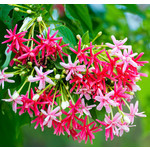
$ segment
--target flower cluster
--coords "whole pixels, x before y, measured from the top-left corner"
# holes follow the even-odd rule
[[[138,53],[133,53],[132,46],[123,44],[127,41],[127,37],[123,40],[118,40],[112,35],[113,44],[107,43],[104,45],[95,45],[91,42],[85,46],[82,42],[82,38],[79,38],[78,44],[76,48],[68,48],[68,44],[62,44],[63,38],[57,36],[58,30],[50,37],[50,28],[45,28],[46,36],[43,32],[35,38],[33,36],[29,39],[25,39],[24,37],[27,31],[16,33],[17,29],[17,25],[16,24],[14,31],[8,30],[7,31],[9,35],[4,36],[9,39],[2,43],[9,43],[7,53],[11,51],[15,54],[14,59],[11,60],[10,65],[15,65],[14,68],[19,69],[19,65],[23,65],[26,69],[24,75],[26,78],[20,89],[11,94],[10,90],[8,88],[9,99],[2,99],[7,102],[12,102],[13,111],[16,113],[18,109],[20,115],[27,112],[32,119],[31,123],[35,123],[35,130],[39,125],[43,132],[45,125],[49,128],[53,128],[56,135],[64,134],[68,134],[68,137],[72,136],[73,139],[81,142],[83,139],[86,143],[88,139],[92,142],[95,137],[93,133],[101,131],[104,126],[105,131],[106,141],[110,135],[111,141],[115,135],[122,136],[123,132],[129,132],[129,128],[133,126],[135,116],[146,117],[146,115],[142,112],[138,112],[138,100],[134,105],[132,101],[135,92],[141,88],[136,83],[140,78],[142,76],[147,76],[146,74],[138,72],[139,66],[143,66],[148,61],[138,61],[144,53],[136,54]],[[0,74],[0,83],[4,89],[4,82],[15,82],[7,78],[20,73],[18,70],[13,73],[4,73],[5,67]],[[27,83],[29,85],[27,92],[24,87]],[[102,111],[103,117],[98,115],[100,111]],[[117,111],[117,114],[112,113]],[[128,111],[125,110],[127,106]],[[25,91],[24,95],[22,91]]]

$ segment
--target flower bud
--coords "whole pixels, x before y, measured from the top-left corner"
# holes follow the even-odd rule
[[[27,10],[27,13],[30,14],[33,12],[31,10]]]
[[[55,77],[55,79],[59,80],[60,78],[60,74],[56,74]]]
[[[65,68],[62,72],[62,73],[66,73],[66,72]]]
[[[129,124],[130,123],[130,119],[125,115],[124,116],[124,121],[128,123]]]
[[[62,75],[61,74],[61,78],[64,78],[66,76]]]
[[[28,62],[28,65],[31,66],[32,66],[32,62]]]
[[[15,11],[19,11],[19,8],[17,7],[14,8]]]
[[[32,99],[36,101],[38,100],[40,96],[38,95],[40,94],[35,94]]]
[[[23,75],[27,72],[23,71],[19,74],[22,75]]]
[[[40,16],[38,17],[37,18],[37,22],[41,22],[42,21],[42,17]]]
[[[76,36],[76,37],[79,41],[81,38],[81,36],[79,34],[77,35]]]
[[[67,91],[69,88],[69,86],[66,86]]]
[[[56,72],[56,68],[53,68],[53,71]]]
[[[101,36],[102,34],[101,30],[99,33],[98,31],[98,36]]]
[[[18,98],[19,97],[19,93],[17,92],[15,92],[12,96],[12,97],[14,100]]]
[[[29,83],[30,81],[31,79],[32,81],[33,76],[31,74],[28,78]]]
[[[14,66],[13,69],[18,69],[18,67],[16,66]]]
[[[67,101],[63,101],[61,104],[62,109],[64,109],[68,107],[69,106],[69,102]]]

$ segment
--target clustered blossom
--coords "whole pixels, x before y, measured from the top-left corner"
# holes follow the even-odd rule
[[[4,80],[5,82],[14,83],[15,81],[7,78],[15,76],[12,74],[7,74],[3,72],[9,68],[7,67],[5,68],[1,71],[0,69],[0,87],[2,84],[2,89],[4,89]]]
[[[31,123],[35,123],[35,130],[39,125],[44,132],[44,127],[53,128],[56,135],[67,134],[75,140],[88,142],[88,138],[92,144],[95,138],[94,133],[99,132],[105,129],[105,134],[106,140],[110,137],[111,141],[115,136],[122,136],[124,132],[128,132],[133,125],[135,116],[146,117],[145,112],[138,112],[138,101],[134,104],[133,100],[135,92],[141,88],[135,83],[140,79],[141,76],[147,76],[146,74],[138,72],[138,67],[144,65],[148,61],[138,61],[144,53],[137,54],[133,52],[131,45],[124,45],[127,40],[127,37],[123,40],[117,40],[113,35],[112,38],[114,44],[106,43],[106,49],[103,49],[103,45],[95,45],[91,42],[85,46],[82,42],[82,38],[79,39],[77,49],[70,48],[69,52],[67,55],[68,49],[64,52],[64,50],[69,44],[62,45],[63,38],[57,36],[58,30],[50,37],[50,29],[49,27],[45,35],[37,35],[36,41],[33,36],[31,39],[24,39],[25,34],[27,34],[27,31],[16,33],[17,29],[17,24],[13,30],[15,31],[7,30],[8,34],[4,37],[9,39],[2,43],[8,43],[8,54],[11,50],[15,54],[14,59],[11,59],[10,66],[15,65],[16,69],[20,65],[25,66],[26,70],[26,80],[18,91],[14,91],[13,96],[8,88],[9,99],[3,99],[3,101],[12,102],[13,110],[16,114],[18,109],[20,115],[27,112],[32,119]],[[15,82],[7,78],[12,77],[18,72],[10,74],[9,73],[5,74],[4,71],[8,68],[4,68],[0,74],[0,83],[4,89],[4,82]],[[106,110],[101,119],[92,112],[93,109],[96,113],[103,110]],[[29,86],[24,95],[21,91],[27,83]],[[32,42],[31,46],[29,46],[28,42]],[[119,111],[115,114],[114,114],[115,111]],[[124,108],[127,107],[128,111]]]

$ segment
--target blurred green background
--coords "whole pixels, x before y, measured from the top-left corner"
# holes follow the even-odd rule
[[[89,5],[47,5],[46,8],[52,10],[54,20],[59,20],[62,22],[73,32],[74,36],[78,34],[82,35],[88,30],[90,34],[90,39],[96,36],[99,31],[103,31],[103,35],[96,41],[101,43],[104,42],[111,42],[111,35],[115,35],[116,38],[121,40],[128,36],[128,40],[126,44],[132,45],[134,52],[144,52],[145,54],[141,59],[150,61],[150,5],[138,5],[132,4],[126,5],[114,4],[110,5],[94,4]],[[53,130],[45,127],[44,133],[40,128],[34,129],[34,125],[30,125],[30,120],[27,114],[19,116],[13,112],[10,104],[0,101],[0,146],[67,146],[150,146],[150,82],[150,78],[143,77],[141,81],[138,82],[142,90],[137,93],[133,101],[133,103],[137,100],[139,100],[140,111],[145,111],[147,118],[136,118],[135,121],[136,127],[130,128],[130,133],[124,133],[122,137],[115,137],[113,141],[108,140],[106,143],[105,138],[104,131],[95,134],[95,139],[92,145],[90,143],[84,144],[84,142],[79,143],[66,136],[59,136],[53,135]],[[17,13],[13,11],[13,7],[8,5],[0,5],[0,43],[4,41],[4,37],[7,28],[12,28],[16,23],[21,24],[23,20],[27,15],[23,13]],[[9,57],[4,54],[5,53],[6,45],[0,44],[0,67],[3,68],[3,64],[9,62]],[[140,71],[149,74],[150,72],[150,64],[146,64]],[[7,97],[7,87],[3,91],[0,86],[0,99]],[[17,79],[15,84],[10,87],[9,83],[5,85],[13,90],[19,85],[21,81]],[[5,63],[6,57],[7,61]],[[65,10],[63,9],[65,6]]]

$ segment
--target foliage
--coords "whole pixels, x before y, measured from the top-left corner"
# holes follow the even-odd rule
[[[64,5],[64,13],[61,17],[57,12],[58,19],[54,20],[53,15],[54,9],[53,5],[33,5],[34,11],[36,7],[37,17],[39,14],[43,14],[45,20],[50,20],[47,22],[47,26],[54,22],[55,30],[59,30],[58,34],[64,37],[63,40],[64,43],[69,43],[72,48],[76,45],[76,40],[75,38],[77,34],[80,34],[83,40],[81,41],[85,44],[88,44],[91,39],[96,36],[99,31],[101,31],[105,34],[96,40],[101,44],[101,41],[109,41],[111,40],[110,36],[114,34],[117,39],[124,39],[126,36],[130,39],[127,41],[133,45],[133,49],[139,53],[140,52],[144,51],[145,54],[142,60],[146,60],[150,61],[149,52],[150,54],[150,40],[149,42],[150,34],[150,8],[140,9],[141,5],[101,5],[102,9],[96,9],[91,5],[77,5],[73,4],[71,5]],[[30,122],[29,118],[26,114],[21,117],[17,114],[12,113],[11,106],[7,105],[7,104],[0,101],[0,116],[1,120],[0,129],[0,146],[22,146],[22,136],[20,131],[20,127],[25,124]],[[30,14],[24,13],[18,13],[14,11],[13,6],[5,5],[0,5],[0,42],[4,41],[4,37],[7,28],[12,28],[16,23],[20,26],[22,23],[24,18],[28,16],[30,17]],[[150,120],[150,111],[149,107],[150,103],[150,95],[149,88],[150,80],[142,79],[142,81],[138,83],[141,87],[142,91],[139,92],[137,98],[139,98],[141,104],[148,117],[143,120],[142,125],[144,133],[147,134],[150,132],[150,128],[149,124]],[[138,28],[132,30],[127,19],[126,13],[130,13],[140,17],[141,22],[136,22],[140,24]],[[11,86],[7,83],[5,90],[0,89],[0,99],[7,97],[7,91],[8,87],[14,90],[20,86],[21,80],[20,78],[17,78],[17,84]],[[6,45],[0,44],[0,70],[2,68],[7,56],[5,54]],[[142,72],[149,73],[150,71],[150,64],[147,64]],[[59,70],[61,66],[56,63],[56,66]],[[96,112],[92,112],[93,114]]]

